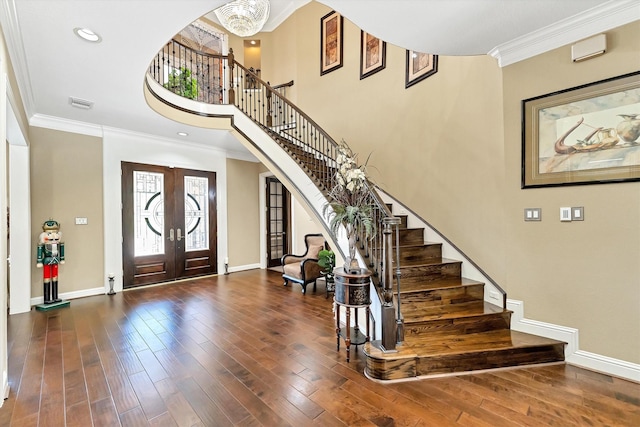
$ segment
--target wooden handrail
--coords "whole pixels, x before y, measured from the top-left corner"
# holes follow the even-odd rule
[[[290,87],[294,85],[294,80],[291,80],[291,81],[277,85],[273,86],[272,87],[273,90],[277,90],[286,87]]]

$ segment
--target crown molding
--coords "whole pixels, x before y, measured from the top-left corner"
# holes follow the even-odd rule
[[[635,21],[640,20],[640,0],[612,0],[608,2],[567,19],[562,20],[557,23],[535,31],[506,43],[500,45],[491,50],[488,54],[497,59],[500,67],[504,67],[597,34]]]
[[[83,122],[65,119],[58,117],[39,114],[35,114],[30,118],[29,123],[31,126],[45,128],[79,134],[97,137],[103,137],[103,127],[99,125],[90,124]]]
[[[162,143],[180,147],[189,146],[202,150],[212,151],[216,151],[227,158],[256,162],[257,160],[252,154],[229,150],[225,150],[220,148],[197,143],[138,132],[125,129],[116,128],[97,125],[50,116],[40,114],[36,114],[31,118],[29,123],[31,126],[73,133],[96,137],[103,138],[105,132],[116,133],[127,135],[137,138],[152,140],[157,143]]]
[[[35,108],[35,104],[33,92],[30,76],[27,64],[23,41],[21,35],[20,27],[15,4],[15,0],[2,0],[0,3],[0,22],[4,35],[7,48],[16,77],[18,83],[18,87],[27,117],[31,116]]]

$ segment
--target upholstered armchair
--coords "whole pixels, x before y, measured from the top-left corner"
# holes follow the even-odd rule
[[[306,234],[305,238],[306,252],[302,255],[285,254],[281,260],[283,270],[284,286],[287,286],[289,281],[302,285],[302,293],[305,294],[307,285],[313,282],[315,293],[316,289],[316,280],[322,276],[321,272],[323,269],[318,263],[318,254],[320,250],[327,248],[326,242],[322,234]]]

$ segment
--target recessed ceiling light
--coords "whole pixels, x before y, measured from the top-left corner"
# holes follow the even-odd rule
[[[255,45],[256,43],[256,41],[255,40],[251,40],[250,43],[251,45]]]
[[[188,133],[184,132],[177,132],[178,135],[184,137],[188,136]]]
[[[73,30],[76,35],[84,40],[91,42],[97,43],[101,41],[102,40],[101,36],[91,30],[87,28],[83,28],[77,27]]]

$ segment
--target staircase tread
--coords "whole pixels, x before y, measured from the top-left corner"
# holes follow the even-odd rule
[[[423,267],[444,264],[460,264],[461,261],[453,259],[445,258],[441,257],[436,257],[432,258],[426,258],[424,263],[419,264],[403,265],[400,266],[400,269],[409,269],[419,267]]]
[[[564,342],[525,333],[508,329],[499,330],[459,335],[440,335],[415,337],[411,336],[406,338],[404,342],[396,347],[397,353],[385,353],[373,346],[368,345],[364,348],[368,356],[377,358],[386,359],[422,358],[497,351],[522,348],[526,348],[564,344]]]
[[[492,304],[485,301],[477,300],[479,301],[472,301],[455,304],[451,304],[428,306],[417,309],[410,309],[401,307],[405,322],[405,326],[413,323],[437,320],[454,319],[504,313],[510,313],[511,311]]]
[[[447,279],[441,279],[429,282],[421,283],[413,283],[403,284],[401,279],[401,295],[426,291],[430,291],[442,289],[448,289],[459,288],[472,285],[483,285],[484,283],[472,279],[456,277],[454,277]],[[394,287],[394,293],[397,294],[397,289]]]
[[[442,243],[438,242],[426,241],[423,241],[419,242],[410,242],[406,243],[400,242],[400,246],[399,244],[400,249],[413,248],[419,248],[427,246],[442,246]],[[392,244],[393,248],[396,248],[395,238]],[[377,250],[382,250],[381,248]]]

